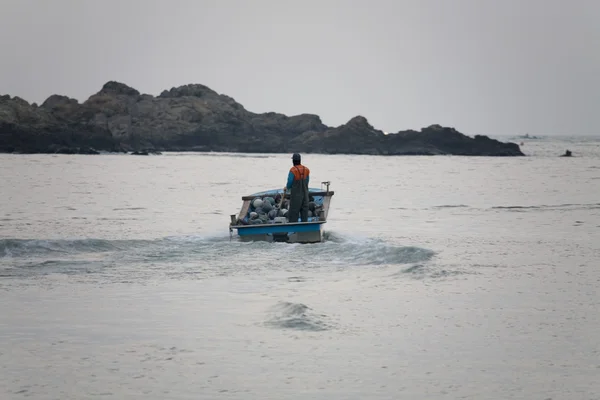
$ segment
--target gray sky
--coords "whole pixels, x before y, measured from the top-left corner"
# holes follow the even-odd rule
[[[327,125],[340,125],[356,115],[364,115],[376,128],[391,132],[406,129],[417,129],[435,123],[452,126],[467,134],[600,134],[596,118],[600,107],[600,0],[319,0],[291,1],[286,0],[162,0],[0,0],[0,92],[40,103],[51,94],[63,94],[84,101],[110,79],[121,81],[145,93],[158,95],[162,90],[188,83],[202,83],[239,101],[253,112],[318,113]]]

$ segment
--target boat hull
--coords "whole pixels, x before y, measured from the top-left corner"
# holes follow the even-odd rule
[[[326,221],[318,221],[316,222],[306,222],[279,224],[240,226],[232,226],[232,229],[236,229],[240,240],[243,241],[258,241],[275,242],[298,243],[317,243],[322,241],[323,235],[323,226]]]

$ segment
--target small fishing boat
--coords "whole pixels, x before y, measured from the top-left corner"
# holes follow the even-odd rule
[[[326,188],[309,188],[309,196],[312,208],[307,222],[290,221],[284,216],[258,220],[255,210],[256,199],[263,201],[268,201],[272,204],[272,199],[280,198],[280,202],[273,205],[273,209],[280,215],[286,211],[281,207],[289,197],[289,193],[283,194],[283,189],[268,190],[241,197],[243,202],[239,214],[230,214],[230,238],[233,238],[233,231],[236,230],[240,240],[245,241],[258,241],[300,243],[314,243],[321,242],[323,237],[323,228],[328,216],[332,197],[335,193],[329,189],[330,181],[320,183]]]

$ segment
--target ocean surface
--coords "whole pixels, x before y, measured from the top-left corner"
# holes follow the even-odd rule
[[[172,153],[145,157],[126,155],[0,155],[0,399],[525,399],[600,399],[600,138],[515,139],[527,154],[525,158],[304,155],[303,161],[311,170],[311,188],[329,180],[335,193],[323,243],[308,245],[276,243],[239,243],[228,231],[229,215],[238,213],[243,195],[285,185],[291,155]],[[558,157],[569,148],[575,157]]]

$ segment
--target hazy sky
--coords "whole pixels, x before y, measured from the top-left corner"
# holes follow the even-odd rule
[[[185,0],[0,0],[0,94],[17,95],[38,104],[54,92],[84,101],[110,79],[121,81],[145,93],[158,95],[162,90],[188,83],[202,83],[239,101],[253,112],[318,113],[327,125],[340,125],[356,115],[364,115],[376,128],[392,132],[404,129],[417,129],[435,123],[452,126],[467,134],[600,134],[597,119],[600,108],[600,0],[401,0],[391,1]]]

